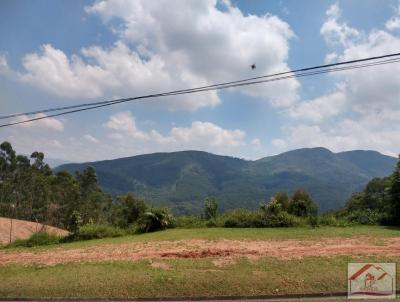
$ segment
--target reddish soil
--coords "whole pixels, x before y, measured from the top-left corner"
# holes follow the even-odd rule
[[[26,239],[30,237],[34,232],[44,231],[55,235],[64,236],[68,235],[68,232],[64,230],[34,222],[14,219],[13,218],[12,223],[11,241],[15,241],[17,239]],[[10,218],[6,218],[0,217],[0,244],[8,244],[10,240],[10,232],[11,222]]]
[[[70,262],[94,262],[124,260],[133,261],[144,259],[189,258],[193,259],[211,257],[219,260],[219,264],[229,263],[235,257],[247,257],[252,259],[262,257],[274,257],[286,259],[300,258],[310,256],[365,255],[400,256],[400,237],[381,239],[364,237],[360,238],[323,238],[318,241],[313,240],[255,241],[223,240],[214,241],[202,240],[189,240],[142,242],[135,242],[120,244],[112,244],[74,249],[67,249],[59,247],[53,249],[33,252],[25,250],[16,252],[4,250],[0,252],[0,264],[31,264],[52,265]]]

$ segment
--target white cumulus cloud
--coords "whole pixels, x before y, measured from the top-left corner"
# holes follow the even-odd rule
[[[46,128],[50,130],[58,131],[62,131],[64,130],[64,126],[63,122],[58,119],[51,117],[43,118],[47,116],[46,115],[42,113],[37,114],[28,116],[24,115],[19,117],[14,120],[14,122],[21,122],[26,121],[32,119],[39,118],[39,120],[18,124],[18,126],[26,128]]]
[[[10,71],[9,65],[8,64],[7,59],[5,55],[0,54],[0,74],[8,74]]]
[[[129,112],[121,112],[111,116],[104,126],[111,131],[109,137],[113,138],[119,141],[123,144],[130,144],[136,142],[140,142],[143,148],[149,148],[173,150],[193,149],[200,150],[230,150],[228,149],[246,145],[245,139],[246,135],[244,131],[237,129],[225,129],[211,122],[197,121],[192,122],[189,127],[173,127],[168,134],[164,135],[153,129],[148,131],[143,131],[138,128],[136,124],[135,117]]]
[[[121,112],[111,116],[108,122],[103,125],[107,128],[114,130],[121,133],[118,134],[124,133],[133,138],[141,140],[146,140],[150,138],[148,134],[141,131],[137,128],[136,124],[135,119],[130,112]],[[116,136],[114,134],[114,138],[123,138],[120,135]]]
[[[346,102],[346,95],[340,88],[336,91],[326,95],[321,96],[312,100],[306,101],[300,103],[289,111],[289,115],[293,118],[297,119],[308,120],[314,122],[320,122],[328,118],[335,116],[339,114],[344,110]]]
[[[360,36],[360,32],[356,29],[351,27],[346,23],[340,21],[341,12],[338,2],[330,6],[326,13],[328,17],[324,24],[322,26],[320,31],[322,35],[327,42],[331,44],[340,44],[347,45]]]
[[[288,24],[276,16],[267,14],[263,16],[245,15],[228,1],[217,3],[217,1],[156,1],[152,0],[134,1],[112,0],[108,1],[97,1],[85,9],[89,14],[98,15],[112,28],[112,19],[120,20],[121,24],[112,30],[118,35],[118,41],[110,47],[93,46],[82,49],[80,53],[69,57],[61,50],[49,44],[42,46],[41,52],[26,55],[23,60],[24,71],[19,76],[24,81],[56,95],[73,98],[78,97],[94,98],[104,96],[133,96],[199,86],[289,70],[287,62],[290,40],[294,35]],[[295,78],[290,80],[259,85],[238,89],[244,94],[260,98],[278,106],[288,106],[297,101],[299,84]],[[202,107],[217,105],[220,101],[216,92],[204,92],[185,96],[175,96],[160,100],[159,104],[165,104],[170,109],[195,110]],[[254,62],[257,67],[255,71],[249,67]]]

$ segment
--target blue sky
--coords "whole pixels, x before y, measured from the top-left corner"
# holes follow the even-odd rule
[[[0,1],[0,100],[2,114],[94,101],[193,87],[304,67],[389,53],[400,52],[400,2],[395,0],[300,1],[296,0],[258,1],[126,1],[122,0],[100,1],[6,1]],[[10,140],[18,152],[27,154],[35,150],[43,151],[48,157],[71,161],[100,160],[153,152],[195,149],[253,159],[297,148],[323,146],[335,152],[356,149],[373,149],[389,155],[398,155],[400,144],[400,63],[385,66],[295,80],[290,80],[227,91],[205,93],[132,103],[1,129],[0,140]],[[258,66],[254,71],[249,67],[253,62]]]

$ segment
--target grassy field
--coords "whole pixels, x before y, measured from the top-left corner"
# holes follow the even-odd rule
[[[29,248],[31,251],[56,248],[83,248],[93,246],[99,246],[109,244],[115,244],[131,242],[164,241],[197,239],[212,240],[220,240],[224,239],[235,240],[283,240],[294,239],[317,240],[321,238],[339,237],[348,238],[360,236],[367,236],[375,238],[380,238],[400,236],[400,228],[377,226],[354,226],[352,227],[325,227],[311,228],[307,227],[289,228],[210,228],[188,229],[171,229],[159,232],[135,235],[113,238],[108,238],[96,240],[80,241],[59,245]],[[6,250],[14,251],[25,248],[8,248]]]
[[[150,259],[135,261],[113,261],[82,263],[71,263],[48,266],[44,265],[27,265],[13,264],[0,267],[0,298],[125,298],[171,296],[251,295],[309,293],[347,291],[347,262],[393,262],[400,263],[400,256],[350,256],[316,257],[307,257],[291,260],[268,257],[254,259],[241,257],[227,259],[215,257],[209,257],[197,259]],[[315,229],[299,228],[273,229],[176,229],[150,234],[72,243],[55,246],[30,249],[5,249],[0,252],[19,254],[22,251],[33,251],[76,248],[83,249],[96,246],[101,250],[101,245],[131,242],[145,242],[165,240],[203,239],[212,240],[230,239],[247,240],[274,240],[297,239],[317,240],[323,237],[349,237],[370,236],[377,239],[400,236],[400,230],[380,227],[362,227],[336,228],[328,227]]]
[[[35,266],[26,267],[15,265],[0,268],[0,297],[5,298],[23,297],[28,298],[53,298],[57,297],[70,298],[122,298],[172,296],[183,296],[242,295],[257,295],[295,293],[311,293],[341,291],[347,291],[347,263],[352,261],[359,262],[380,261],[400,263],[400,257],[390,258],[385,257],[377,258],[366,257],[358,258],[347,257],[317,258],[311,257],[299,260],[279,260],[268,258],[253,261],[243,258],[238,259],[233,263],[224,266],[216,265],[213,258],[191,260],[193,259],[163,260],[159,267],[155,267],[148,261],[69,264],[43,267]]]

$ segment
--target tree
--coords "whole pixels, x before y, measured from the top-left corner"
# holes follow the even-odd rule
[[[133,197],[135,196],[131,193],[125,194],[127,195],[118,196],[115,202],[112,210],[112,214],[110,218],[112,223],[121,227],[127,227],[132,224],[137,222],[142,215],[147,211],[147,206],[144,201],[144,200]]]
[[[287,193],[285,192],[277,192],[276,194],[275,192],[274,198],[275,198],[277,203],[281,205],[282,209],[282,210],[286,211],[288,210],[289,202],[289,197]]]
[[[390,190],[391,215],[394,224],[400,224],[400,154],[399,156],[399,161],[398,161],[395,169],[392,175],[392,182]]]
[[[276,192],[273,197],[271,197],[270,201],[265,204],[261,205],[261,209],[268,214],[275,214],[275,215],[282,211],[287,211],[289,206],[289,198],[287,193],[285,192]]]
[[[316,216],[318,211],[317,205],[314,202],[311,198],[308,193],[302,190],[298,190],[293,194],[288,206],[288,213],[301,217],[303,217]]]
[[[269,202],[262,205],[261,208],[265,213],[266,214],[271,215],[275,215],[283,211],[282,205],[279,202],[275,197],[271,197],[270,201]]]
[[[55,225],[62,228],[66,228],[70,230],[70,218],[74,212],[80,210],[81,202],[80,187],[78,181],[69,173],[65,171],[61,171],[51,177],[49,180],[51,188],[51,202],[58,205],[58,213],[52,215],[57,215],[58,222]]]
[[[76,174],[76,178],[79,182],[82,194],[83,195],[85,195],[91,192],[97,191],[101,190],[100,189],[98,182],[97,175],[95,170],[93,167],[89,166],[81,172],[77,171]]]
[[[205,199],[204,206],[204,215],[206,220],[216,219],[217,218],[218,210],[218,205],[217,200],[213,197],[208,197]]]
[[[15,169],[16,161],[15,163],[16,158],[16,154],[11,145],[9,142],[6,141],[0,144],[0,181],[4,181],[4,179]]]
[[[51,175],[52,173],[52,172],[49,166],[44,161],[44,154],[41,152],[36,151],[31,154],[31,159],[35,160],[34,161],[32,165],[32,168],[37,170],[46,175]]]
[[[67,224],[67,229],[76,234],[82,224],[82,218],[79,212],[77,211],[73,211],[71,215],[68,218]]]

